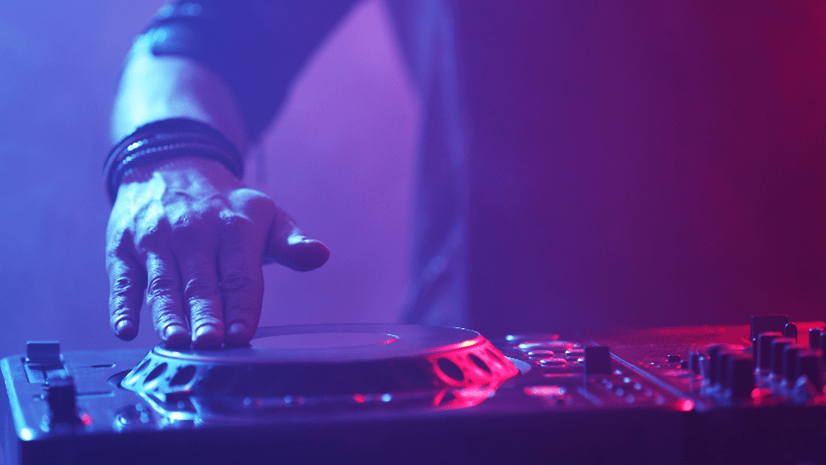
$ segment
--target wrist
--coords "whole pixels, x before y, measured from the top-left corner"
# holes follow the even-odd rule
[[[129,209],[134,209],[136,205],[144,205],[151,201],[156,200],[166,203],[179,194],[185,194],[183,198],[194,199],[207,199],[217,195],[223,197],[244,185],[219,162],[195,156],[185,156],[178,158],[151,163],[134,168],[124,176],[119,186],[115,205],[119,204],[130,205]]]
[[[160,176],[167,179],[180,178],[190,178],[195,177],[217,179],[227,179],[238,180],[222,163],[209,159],[196,156],[182,156],[136,166],[124,172],[121,181],[120,186],[131,183],[148,181],[155,176]]]
[[[107,191],[112,202],[116,199],[119,187],[128,175],[132,181],[148,176],[162,167],[173,169],[181,169],[194,167],[192,158],[198,158],[215,162],[224,166],[225,170],[239,179],[243,176],[243,162],[237,148],[215,129],[201,122],[183,118],[174,118],[150,123],[139,128],[116,144],[107,158],[104,168],[104,177]],[[184,157],[191,159],[183,162]]]

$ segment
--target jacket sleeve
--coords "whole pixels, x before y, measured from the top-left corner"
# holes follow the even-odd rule
[[[141,37],[155,56],[181,56],[191,58],[209,67],[225,80],[234,94],[246,126],[248,140],[257,140],[281,106],[290,85],[308,58],[329,32],[347,12],[355,0],[325,0],[321,1],[295,0],[180,0],[170,2],[160,9],[149,26]]]

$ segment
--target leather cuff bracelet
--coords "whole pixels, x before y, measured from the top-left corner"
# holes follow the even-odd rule
[[[139,128],[116,144],[107,157],[104,167],[104,182],[110,201],[114,203],[120,183],[128,172],[137,167],[157,162],[185,156],[195,156],[220,162],[234,175],[240,179],[243,175],[243,160],[236,147],[218,131],[207,124],[186,118],[173,118],[149,123]]]

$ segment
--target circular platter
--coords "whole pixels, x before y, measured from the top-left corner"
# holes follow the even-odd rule
[[[248,346],[214,350],[172,349],[159,344],[120,382],[121,387],[141,394],[160,412],[173,412],[178,417],[257,415],[261,412],[299,406],[320,406],[343,402],[362,404],[371,399],[407,399],[424,400],[438,407],[447,399],[461,398],[461,392],[475,392],[468,398],[477,403],[496,390],[501,383],[518,373],[517,368],[489,341],[477,333],[468,329],[429,326],[379,324],[309,325],[260,328]]]

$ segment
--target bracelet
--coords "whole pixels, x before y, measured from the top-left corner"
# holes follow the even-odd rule
[[[240,179],[243,175],[243,160],[236,147],[219,131],[204,123],[186,118],[172,118],[149,123],[139,128],[116,144],[110,152],[104,165],[104,177],[105,187],[112,204],[116,200],[118,188],[124,177],[136,167],[183,156],[195,156],[220,162],[234,175]]]

